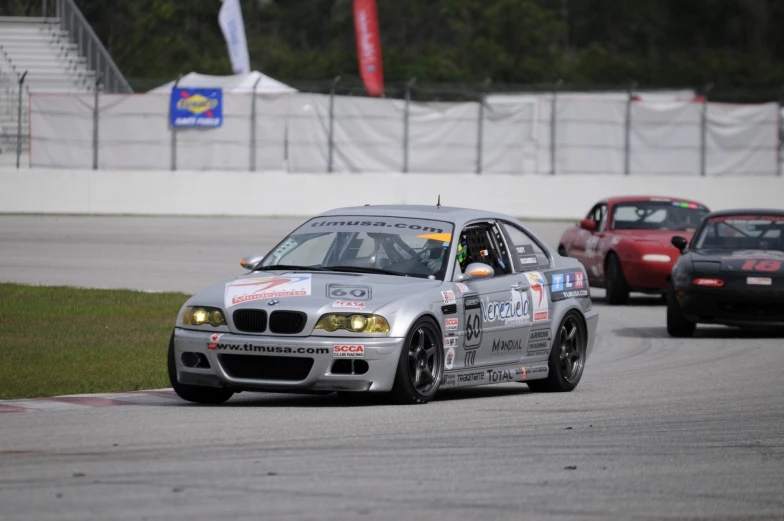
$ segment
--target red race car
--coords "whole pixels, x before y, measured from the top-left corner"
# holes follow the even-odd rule
[[[664,294],[670,286],[670,272],[680,253],[671,243],[671,238],[677,234],[689,239],[710,209],[701,203],[678,198],[629,196],[604,199],[597,203],[579,224],[567,230],[560,239],[559,254],[577,258],[585,266],[591,286],[605,288],[607,292],[607,302],[614,305],[627,303],[630,291]]]

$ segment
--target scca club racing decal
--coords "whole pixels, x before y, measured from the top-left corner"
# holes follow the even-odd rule
[[[571,298],[584,298],[589,296],[589,289],[583,272],[569,272],[554,273],[550,277],[551,282],[550,286],[551,294],[551,300],[556,301]]]
[[[549,304],[546,287],[547,283],[541,273],[537,272],[526,272],[525,275],[529,282],[532,294],[534,313],[534,322],[545,321],[549,319]]]
[[[364,358],[365,354],[365,350],[364,345],[333,345],[333,358]]]
[[[453,331],[458,329],[459,323],[459,319],[457,318],[446,318],[445,321],[445,325],[444,329],[449,331]]]
[[[256,277],[239,279],[226,284],[225,297],[225,307],[231,307],[246,302],[264,299],[301,296],[307,296],[311,294],[311,275],[295,275],[279,277]]]

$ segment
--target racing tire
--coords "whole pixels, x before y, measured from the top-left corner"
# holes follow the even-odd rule
[[[429,317],[423,317],[416,321],[410,329],[405,339],[398,363],[393,387],[389,394],[392,402],[403,405],[424,404],[431,400],[435,395],[440,385],[444,369],[444,351],[441,331],[435,321]]]
[[[572,311],[565,315],[557,331],[548,362],[548,377],[544,379],[525,382],[532,392],[570,392],[574,390],[581,379],[584,369],[587,353],[587,330],[582,317],[579,313]]]
[[[681,307],[676,298],[674,288],[668,293],[667,308],[667,332],[671,337],[680,338],[685,338],[692,337],[696,327],[696,323],[685,318]]]
[[[615,253],[609,254],[605,263],[606,295],[607,303],[611,305],[623,305],[628,303],[630,289],[624,276],[620,260]]]
[[[220,404],[226,401],[233,396],[234,392],[228,389],[207,387],[182,384],[178,382],[174,346],[174,333],[172,333],[169,344],[167,362],[169,380],[176,394],[181,398],[187,401],[203,404]]]
[[[558,250],[558,254],[563,257],[568,257],[568,254],[566,249],[563,245],[559,245]]]

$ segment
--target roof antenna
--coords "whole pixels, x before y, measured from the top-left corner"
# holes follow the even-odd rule
[[[441,204],[440,203],[440,194],[438,195],[437,208],[440,208]]]

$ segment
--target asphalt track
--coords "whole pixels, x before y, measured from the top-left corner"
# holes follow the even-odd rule
[[[600,312],[599,339],[579,387],[572,394],[535,394],[519,383],[445,392],[427,406],[343,405],[332,396],[240,395],[219,408],[175,403],[0,414],[0,520],[187,519],[431,520],[436,519],[784,519],[784,342],[781,336],[741,333],[727,328],[699,328],[695,339],[671,340],[664,329],[664,309],[657,300],[638,296],[631,305],[619,308],[605,306],[601,290],[593,293]],[[242,255],[265,250],[299,221],[290,219],[55,217],[0,216],[0,280],[30,283],[191,291],[242,272],[237,263]],[[552,243],[566,224],[532,223]]]

